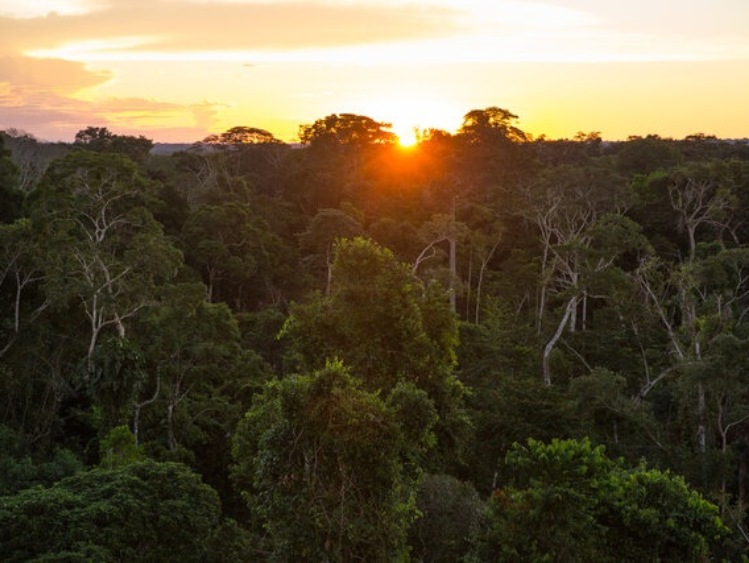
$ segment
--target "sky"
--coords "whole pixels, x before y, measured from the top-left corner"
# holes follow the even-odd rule
[[[649,133],[678,139],[697,132],[724,138],[749,138],[749,0],[319,0],[0,0],[0,130],[16,128],[48,141],[72,141],[76,132],[89,126],[107,127],[116,134],[144,135],[158,142],[193,142],[238,125],[261,128],[290,143],[298,138],[298,127],[334,113],[355,113],[393,124],[393,131],[405,137],[416,127],[456,130],[467,112],[496,105],[518,115],[517,126],[536,137],[571,138],[578,132],[597,132],[610,141]]]

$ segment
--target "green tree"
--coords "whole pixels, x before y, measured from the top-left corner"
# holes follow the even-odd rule
[[[142,448],[137,445],[134,435],[127,426],[119,426],[112,429],[100,442],[100,466],[106,468],[114,468],[125,465],[142,461],[145,457]]]
[[[464,116],[463,123],[456,136],[459,148],[459,157],[456,162],[457,172],[452,183],[455,190],[462,196],[469,196],[479,202],[501,197],[505,206],[513,195],[510,187],[516,185],[534,165],[533,147],[529,142],[531,137],[516,126],[517,116],[508,110],[493,106],[483,109],[472,110]]]
[[[0,323],[0,359],[9,351],[23,329],[37,317],[48,305],[47,300],[38,298],[34,299],[28,297],[43,279],[43,242],[36,236],[30,220],[20,219],[10,224],[0,224],[0,292],[4,321]]]
[[[409,531],[409,542],[412,548],[411,556],[413,560],[438,563],[460,561],[469,551],[471,538],[478,526],[485,506],[476,491],[470,483],[461,481],[448,475],[427,474],[420,484],[416,502],[420,515],[411,525]]]
[[[571,333],[587,328],[587,313],[594,301],[609,298],[613,288],[621,284],[622,272],[616,260],[627,252],[634,252],[646,246],[638,225],[623,215],[629,203],[630,194],[623,180],[608,167],[595,165],[586,167],[565,166],[544,170],[524,192],[524,203],[521,212],[535,227],[541,252],[536,304],[536,325],[539,333],[549,333],[542,354],[543,380],[546,385],[552,385],[551,357],[565,330]],[[553,297],[562,298],[563,308],[562,317],[547,329],[544,320]]]
[[[351,238],[362,234],[363,229],[356,217],[346,211],[337,209],[321,209],[311,220],[306,230],[299,235],[299,243],[301,251],[306,255],[308,268],[317,270],[324,256],[324,261],[326,276],[326,294],[329,294],[332,280],[332,268],[334,243],[340,238]]]
[[[86,149],[90,151],[102,153],[115,153],[124,155],[136,162],[144,162],[153,147],[153,141],[143,136],[118,135],[111,132],[105,127],[98,127],[90,126],[85,129],[79,131],[75,137],[74,146]]]
[[[182,464],[146,461],[109,469],[96,469],[69,477],[48,488],[31,488],[10,496],[0,497],[0,558],[8,562],[36,560],[156,561],[205,561],[209,559],[205,546],[219,523],[220,507],[217,494]]]
[[[530,439],[525,447],[516,443],[505,459],[506,484],[494,492],[489,502],[486,524],[479,536],[475,558],[483,560],[522,561],[633,561],[654,560],[677,561],[702,561],[720,553],[721,543],[729,531],[719,518],[717,508],[687,486],[681,477],[642,465],[629,469],[622,461],[606,458],[602,445],[594,448],[588,440],[553,440],[547,444]]]
[[[173,452],[183,445],[192,450],[201,445],[210,445],[218,449],[238,420],[252,390],[258,387],[267,376],[262,361],[252,352],[241,348],[238,324],[227,305],[210,303],[205,298],[202,284],[176,284],[162,290],[163,299],[161,306],[148,312],[139,323],[139,337],[150,377],[140,388],[135,404],[135,433],[140,442],[144,439],[139,430],[141,410],[148,409],[152,426],[147,434]]]
[[[627,141],[620,145],[616,153],[616,165],[619,171],[628,176],[639,174],[647,175],[659,170],[666,170],[678,164],[682,159],[682,154],[673,141],[667,139],[663,139],[656,135],[649,135],[645,137],[629,137]]]
[[[281,195],[283,173],[290,146],[277,139],[273,134],[263,129],[245,126],[236,126],[220,134],[213,134],[193,145],[189,152],[193,165],[200,164],[198,169],[206,180],[224,173],[245,179],[259,193],[277,198]]]
[[[455,316],[450,312],[447,292],[437,283],[424,284],[414,273],[409,265],[397,261],[391,252],[364,238],[342,239],[336,244],[330,295],[316,295],[306,302],[293,306],[284,332],[291,340],[292,349],[303,372],[320,368],[328,361],[338,358],[362,380],[366,389],[381,392],[386,397],[399,383],[408,382],[425,391],[434,404],[440,418],[437,432],[442,453],[456,455],[467,427],[463,403],[464,390],[454,373],[457,342],[457,325]]]
[[[126,336],[126,322],[154,301],[155,287],[173,277],[182,261],[181,255],[166,237],[148,208],[155,186],[142,176],[133,162],[124,156],[81,151],[72,153],[50,166],[35,196],[31,217],[40,237],[46,238],[45,277],[44,289],[50,302],[60,308],[79,303],[88,321],[89,335],[86,356],[91,370],[91,360],[99,338],[105,329],[114,326],[120,339]]]
[[[405,384],[385,402],[378,394],[368,391],[337,361],[310,375],[289,377],[268,384],[238,427],[234,440],[235,481],[270,539],[268,558],[273,560],[386,561],[398,560],[406,557],[406,529],[415,513],[413,484],[419,469],[412,461],[434,441],[430,431],[436,416],[425,394]]]
[[[224,301],[238,311],[247,309],[266,299],[273,290],[274,264],[275,256],[283,253],[281,240],[271,232],[266,222],[249,203],[226,202],[221,204],[200,206],[190,214],[184,226],[182,235],[185,245],[186,262],[200,273],[207,288],[209,301],[215,302]]]
[[[5,424],[0,424],[0,496],[13,494],[20,490],[40,485],[48,486],[83,469],[83,465],[70,450],[55,447],[52,451],[45,452],[33,451],[26,442],[25,437],[19,432],[15,431]]]

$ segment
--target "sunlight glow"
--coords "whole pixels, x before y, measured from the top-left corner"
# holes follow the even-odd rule
[[[464,110],[461,105],[446,98],[439,98],[433,94],[417,91],[417,87],[413,87],[406,95],[393,89],[382,91],[380,96],[373,98],[363,98],[352,103],[354,112],[370,116],[375,119],[392,124],[391,130],[399,137],[399,144],[404,147],[413,146],[418,142],[418,131],[427,127],[440,128],[452,133],[460,124],[459,118]]]
[[[688,61],[737,60],[749,57],[749,46],[736,44],[729,39],[704,45],[695,40],[690,44],[672,43],[669,39],[648,36],[612,35],[603,42],[598,35],[581,33],[572,38],[559,30],[537,34],[507,33],[500,37],[493,34],[479,34],[441,39],[373,45],[350,46],[343,48],[296,49],[275,51],[259,50],[172,51],[144,48],[158,44],[159,37],[146,36],[93,40],[65,44],[56,48],[29,50],[23,54],[35,58],[52,58],[86,63],[101,62],[226,62],[259,64],[318,63],[341,65],[354,64],[360,67],[415,64],[426,65],[446,64],[537,63],[671,62]]]
[[[749,40],[744,22],[749,21],[749,0],[688,0],[678,11],[664,3],[567,0],[0,0],[0,90],[0,125],[34,127],[46,138],[69,139],[76,130],[96,119],[113,124],[148,123],[161,140],[194,139],[243,123],[259,126],[292,143],[297,139],[299,125],[333,113],[352,112],[390,124],[404,146],[418,142],[414,129],[437,128],[454,134],[467,110],[498,105],[520,115],[520,127],[531,134],[568,137],[580,130],[601,130],[605,138],[625,138],[631,134],[685,135],[700,129],[720,136],[745,137],[747,117],[736,110],[749,90]],[[325,33],[307,18],[319,5]],[[403,22],[380,34],[375,16],[385,22]],[[247,27],[248,33],[236,33],[235,21]],[[699,126],[692,108],[701,107]],[[261,26],[264,33],[252,33],[253,26]]]
[[[401,147],[408,148],[412,147],[416,145],[418,141],[417,132],[417,128],[414,127],[403,130],[396,130],[392,131],[398,136],[398,142]]]
[[[27,51],[24,54],[33,58],[48,59],[59,59],[79,62],[149,60],[146,53],[130,50],[156,41],[157,37],[147,36],[124,36],[113,38],[88,40],[68,43],[53,49],[40,49]]]
[[[0,17],[7,17],[23,19],[42,17],[54,14],[61,16],[81,15],[96,10],[96,2],[89,0],[4,0],[0,6]]]

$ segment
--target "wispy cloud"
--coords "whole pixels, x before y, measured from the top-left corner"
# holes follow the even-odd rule
[[[670,27],[656,25],[666,16],[663,5],[640,13],[635,23],[631,9],[611,9],[620,3],[599,3],[605,7],[581,6],[582,0],[534,2],[499,0],[492,2],[478,0],[382,1],[377,4],[367,1],[274,2],[227,0],[133,0],[113,3],[84,14],[17,20],[0,20],[0,27],[5,43],[30,56],[89,62],[116,61],[197,61],[328,62],[338,64],[369,64],[467,62],[561,62],[729,60],[749,57],[749,36],[735,32],[733,18],[712,19],[713,27],[693,34],[694,21],[670,10]],[[743,12],[749,18],[749,2]]]
[[[749,0],[683,0],[678,4],[655,0],[529,0],[111,0],[0,0],[0,126],[43,127],[46,135],[67,136],[84,125],[101,124],[203,137],[206,130],[215,131],[223,121],[268,113],[258,104],[286,104],[279,119],[290,121],[299,114],[299,92],[326,93],[307,97],[310,107],[337,110],[341,100],[358,108],[360,100],[372,107],[394,76],[423,87],[419,96],[442,97],[432,112],[445,112],[451,74],[475,83],[461,85],[464,91],[507,93],[511,86],[498,70],[501,65],[524,65],[541,69],[546,64],[692,62],[749,61]],[[419,105],[402,103],[408,114],[418,113]],[[460,69],[482,68],[470,77]],[[469,96],[464,104],[480,103],[478,96]],[[386,99],[395,100],[400,93],[389,92]],[[334,77],[335,83],[322,83],[325,77]],[[523,77],[534,72],[523,68]],[[437,74],[443,81],[434,87]]]

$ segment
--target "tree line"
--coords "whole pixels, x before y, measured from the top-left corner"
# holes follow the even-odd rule
[[[492,107],[468,112],[459,131],[421,130],[416,147],[401,148],[388,124],[356,114],[334,114],[300,127],[301,147],[288,146],[263,129],[241,126],[210,136],[173,155],[152,155],[153,141],[89,126],[70,144],[49,144],[15,129],[0,134],[0,554],[4,560],[394,561],[738,560],[749,555],[746,488],[749,458],[749,144],[698,134],[679,140],[650,136],[609,143],[594,131],[566,139],[534,138],[520,129],[512,111]]]

